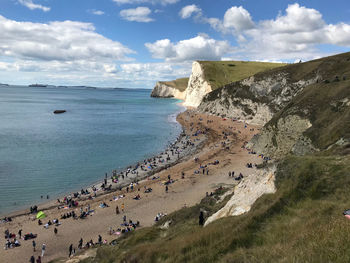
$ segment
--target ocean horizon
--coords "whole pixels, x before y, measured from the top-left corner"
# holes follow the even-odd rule
[[[151,90],[143,89],[108,89],[100,88],[96,89],[77,87],[38,87],[16,86],[0,86],[0,184],[3,188],[0,194],[0,215],[4,215],[20,210],[49,201],[66,194],[102,181],[107,171],[109,177],[112,170],[120,171],[127,167],[163,151],[169,143],[173,142],[181,132],[181,127],[176,121],[176,114],[183,110],[177,99],[157,99],[149,97]],[[53,114],[53,110],[67,110],[62,114]]]

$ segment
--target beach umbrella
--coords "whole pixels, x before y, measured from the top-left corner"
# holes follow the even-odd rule
[[[40,211],[39,211],[36,216],[37,219],[42,219],[46,217],[46,214],[44,212]]]

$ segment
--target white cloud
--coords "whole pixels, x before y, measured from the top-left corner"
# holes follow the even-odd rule
[[[93,10],[88,10],[89,13],[96,15],[103,15],[106,13],[104,11],[92,9]]]
[[[176,43],[173,43],[168,39],[159,40],[153,43],[146,43],[145,45],[154,58],[164,59],[167,61],[181,61],[204,60],[220,60],[223,55],[230,51],[231,47],[227,41],[220,41],[212,39],[205,35],[199,35],[193,38],[180,41]]]
[[[115,82],[118,76],[118,67],[115,62],[122,61],[126,62],[133,60],[127,56],[135,52],[122,44],[107,38],[97,33],[93,25],[88,23],[70,21],[43,23],[19,22],[0,16],[0,30],[1,34],[0,43],[0,55],[1,59],[0,64],[0,79],[16,81],[17,83],[28,84],[33,82],[72,85],[81,85],[85,84],[94,85],[107,85]],[[19,81],[18,77],[19,71],[21,77]]]
[[[248,29],[254,28],[254,24],[250,15],[248,11],[241,6],[239,7],[234,6],[227,10],[224,16],[223,23],[223,27],[226,29],[233,29],[238,33]]]
[[[43,23],[19,22],[0,16],[0,30],[1,34],[0,43],[0,56],[6,57],[37,60],[45,60],[49,61],[53,60],[62,61],[89,60],[89,61],[112,60],[127,60],[127,55],[135,52],[115,40],[113,41],[95,32],[95,28],[92,24],[88,23],[69,21]]]
[[[181,77],[186,77],[190,75],[192,62],[176,63],[163,62],[161,63],[136,63],[122,64],[120,65],[121,69],[121,75],[126,76],[130,79],[133,79],[147,83],[151,87],[155,84],[155,80],[170,80],[175,79]]]
[[[224,34],[230,34],[234,36],[238,44],[229,56],[240,57],[243,59],[264,60],[277,60],[275,61],[300,59],[307,60],[319,57],[323,55],[317,46],[321,44],[328,44],[346,47],[350,47],[350,25],[345,23],[334,24],[328,24],[323,20],[322,15],[318,10],[311,8],[307,8],[296,3],[290,5],[286,8],[285,13],[280,12],[275,19],[265,20],[254,22],[249,12],[241,6],[233,6],[226,11],[222,19],[213,17],[209,18],[202,14],[202,11],[197,13],[196,20],[202,23],[208,23],[213,29]],[[191,17],[195,9],[188,8],[187,12],[180,13],[180,16]],[[200,11],[200,8],[196,6]]]
[[[272,59],[276,60],[283,59],[292,59],[301,58],[305,60],[311,59],[322,56],[321,52],[316,46],[320,44],[330,44],[346,46],[350,47],[350,25],[345,24],[327,25],[323,19],[321,13],[314,9],[303,7],[298,4],[288,5],[284,15],[279,14],[275,19],[260,21],[254,29],[245,31],[246,42],[241,44],[241,52],[245,53],[251,57],[261,59]]]
[[[38,4],[33,3],[33,1],[31,0],[18,0],[18,2],[24,6],[25,6],[31,10],[38,9],[42,10],[42,11],[46,12],[50,11],[50,9],[52,8],[48,7]]]
[[[138,7],[134,9],[125,9],[120,11],[120,16],[124,19],[129,21],[142,22],[149,22],[154,21],[153,19],[149,17],[152,11],[147,7]]]
[[[180,10],[179,15],[182,19],[186,19],[192,16],[192,14],[201,14],[202,10],[194,4],[190,5],[188,5],[184,7]]]
[[[118,4],[141,4],[145,3],[152,4],[159,4],[163,5],[174,4],[181,0],[114,0],[112,1]]]

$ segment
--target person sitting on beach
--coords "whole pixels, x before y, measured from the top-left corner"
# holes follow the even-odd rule
[[[136,200],[140,200],[141,198],[139,194],[137,195],[132,199]]]

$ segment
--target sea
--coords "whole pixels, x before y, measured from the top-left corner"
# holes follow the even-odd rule
[[[103,180],[107,171],[109,177],[113,169],[120,171],[127,167],[163,151],[181,133],[181,127],[176,121],[176,116],[179,112],[184,110],[176,99],[156,99],[150,97],[150,90],[144,89],[112,89],[77,87],[39,87],[17,86],[0,86],[0,215],[5,215],[11,212],[28,208],[33,205],[45,202],[48,194],[50,200],[81,189]],[[53,114],[53,110],[67,110],[62,114]]]

